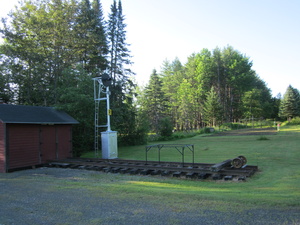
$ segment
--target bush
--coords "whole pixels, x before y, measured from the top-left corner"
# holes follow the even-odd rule
[[[265,136],[261,136],[256,140],[268,140],[270,139]]]
[[[163,137],[168,137],[172,136],[173,130],[172,132],[173,128],[172,123],[170,118],[166,117],[161,119],[160,118],[159,125],[159,134]]]
[[[296,117],[292,119],[290,119],[292,120],[284,124],[287,125],[300,125],[300,117]]]
[[[147,142],[147,134],[145,130],[146,129],[139,128],[141,129],[138,129],[132,133],[131,134],[121,135],[119,133],[118,138],[118,142],[120,145],[121,146],[130,146],[146,144]]]
[[[167,137],[165,136],[158,135],[156,134],[152,134],[148,136],[148,141],[150,142],[161,141],[165,141],[176,140],[180,139],[193,137],[199,134],[199,132],[192,132],[178,131],[173,133],[172,134],[172,135]]]
[[[224,130],[234,130],[248,128],[248,126],[240,123],[225,123],[221,125],[220,128]]]
[[[199,134],[203,134],[210,133],[210,128],[209,127],[205,127],[200,129],[196,132]]]

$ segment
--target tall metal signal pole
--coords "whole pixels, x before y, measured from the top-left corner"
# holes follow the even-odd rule
[[[94,89],[95,111],[95,141],[94,145],[95,151],[95,158],[100,157],[98,156],[99,148],[99,128],[107,128],[107,131],[101,132],[102,154],[102,159],[111,159],[118,158],[117,137],[117,131],[111,131],[110,120],[111,113],[109,97],[110,94],[109,87],[111,84],[111,78],[106,74],[102,74],[102,76],[100,77],[93,78],[94,82]],[[106,106],[107,124],[103,125],[99,125],[99,119],[100,101],[106,101]]]

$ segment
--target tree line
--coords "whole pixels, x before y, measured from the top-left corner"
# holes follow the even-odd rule
[[[124,145],[142,144],[146,142],[147,133],[152,132],[170,136],[172,129],[181,130],[198,129],[207,126],[218,126],[226,122],[236,122],[245,118],[276,118],[280,116],[290,119],[300,115],[299,91],[290,85],[283,99],[272,97],[266,83],[254,72],[250,59],[232,47],[216,48],[211,51],[204,49],[189,56],[186,63],[182,64],[178,59],[163,62],[161,71],[153,70],[148,84],[143,88],[136,85],[133,78],[134,74],[131,68],[130,46],[126,41],[126,25],[121,0],[112,2],[107,20],[105,20],[100,0],[27,0],[22,3],[3,20],[0,32],[5,42],[0,45],[0,98],[6,103],[45,106],[52,106],[66,111],[81,123],[74,127],[74,148],[78,155],[83,151],[92,149],[94,140],[94,113],[93,78],[99,76],[105,72],[112,77],[111,96],[111,106],[113,113],[111,120],[111,128],[118,131],[118,141]],[[99,119],[105,121],[105,113]],[[105,102],[100,107],[105,108]]]
[[[145,88],[142,99],[140,99],[143,111],[151,117],[151,126],[153,130],[158,130],[161,119],[167,118],[172,121],[176,130],[185,130],[198,129],[204,126],[218,126],[225,122],[237,122],[243,118],[273,118],[277,117],[278,111],[278,99],[272,97],[269,90],[266,85],[252,69],[252,62],[247,57],[231,47],[232,46],[228,46],[222,49],[216,48],[211,51],[204,49],[198,53],[192,54],[184,66],[177,58],[173,62],[165,61],[159,74],[154,70],[151,75],[149,84]]]
[[[289,119],[300,116],[300,104],[299,91],[290,85],[287,90],[282,99],[280,95],[276,97],[271,97],[271,91],[260,77],[256,73],[252,68],[252,63],[247,56],[242,54],[230,46],[228,46],[222,49],[216,48],[211,51],[204,49],[198,53],[192,54],[184,65],[177,58],[173,61],[164,61],[160,74],[154,69],[149,82],[144,89],[139,99],[140,109],[140,114],[145,115],[149,118],[149,128],[158,133],[166,120],[173,125],[173,129],[178,130],[188,130],[197,129],[207,126],[219,126],[224,123],[238,122],[242,120],[254,119],[271,119],[275,120],[284,119]]]
[[[111,106],[115,110],[112,121],[112,128],[120,132],[125,140],[129,133],[135,132],[135,121],[124,117],[136,114],[132,106],[133,92],[135,85],[132,78],[134,73],[130,70],[131,60],[129,46],[126,42],[126,26],[122,8],[122,2],[113,0],[107,20],[105,20],[100,0],[36,0],[32,1],[26,0],[19,4],[6,18],[2,18],[2,25],[0,30],[4,43],[0,45],[0,97],[4,103],[43,106],[52,106],[66,111],[80,122],[80,125],[74,127],[74,148],[78,152],[93,148],[94,134],[94,108],[93,83],[92,78],[100,76],[105,72],[112,77],[111,96]],[[105,115],[102,115],[101,119],[105,121]]]

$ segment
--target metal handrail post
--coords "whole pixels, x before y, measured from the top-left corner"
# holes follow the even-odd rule
[[[110,96],[109,90],[109,86],[106,87],[106,92],[107,100],[106,98],[107,102],[107,131],[111,131],[110,122],[110,114],[109,109],[110,111],[110,107],[109,94]]]

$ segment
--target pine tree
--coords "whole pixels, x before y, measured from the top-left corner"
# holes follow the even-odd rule
[[[105,33],[104,21],[101,3],[97,0],[93,1],[92,6],[89,0],[83,0],[78,7],[78,12],[76,17],[76,21],[74,29],[74,47],[76,47],[80,62],[81,62],[83,67],[89,72],[94,74],[94,76],[99,76],[100,71],[106,69],[107,65],[106,56],[108,52],[108,48]]]
[[[150,77],[150,80],[148,85],[145,89],[145,106],[144,106],[148,116],[150,123],[150,125],[153,131],[158,132],[159,130],[159,122],[164,116],[165,118],[165,113],[166,109],[164,92],[162,90],[162,81],[158,74],[156,70],[154,69]]]
[[[133,63],[130,60],[130,50],[126,47],[130,46],[126,43],[126,30],[125,32],[126,25],[123,20],[125,20],[123,15],[122,4],[120,0],[119,1],[117,6],[116,0],[115,0],[111,6],[111,12],[109,16],[108,27],[108,33],[107,31],[109,46],[109,61],[110,69],[109,67],[110,72],[113,82],[112,86],[121,85],[126,82],[130,80],[130,76],[134,73],[128,68],[125,67]]]
[[[96,47],[97,48],[93,50],[91,60],[91,64],[96,66],[95,67],[101,70],[103,70],[107,68],[108,67],[108,63],[106,57],[108,53],[108,46],[105,29],[103,12],[102,7],[100,0],[93,0],[92,7],[92,13],[93,17],[92,21],[92,25],[94,37],[93,39],[94,47]]]
[[[205,120],[209,125],[213,126],[220,125],[220,124],[222,120],[222,106],[221,106],[219,98],[213,87],[212,87],[210,91],[207,95],[207,99],[205,103],[204,104],[204,116]]]
[[[135,95],[135,85],[130,76],[133,74],[130,69],[126,68],[127,66],[131,64],[128,46],[129,46],[126,42],[126,24],[124,23],[124,19],[121,1],[119,0],[118,5],[115,0],[111,6],[111,12],[110,12],[107,26],[108,54],[108,70],[112,79],[112,84],[110,88],[111,94],[111,108],[113,109],[112,122],[112,128],[116,129],[120,133],[122,133],[122,141],[124,142],[128,139],[135,133],[137,128],[136,119],[136,110],[133,104],[133,99]]]
[[[300,115],[300,95],[298,90],[289,85],[286,91],[280,104],[279,115],[279,116],[283,118],[284,116],[289,121],[293,118]]]

